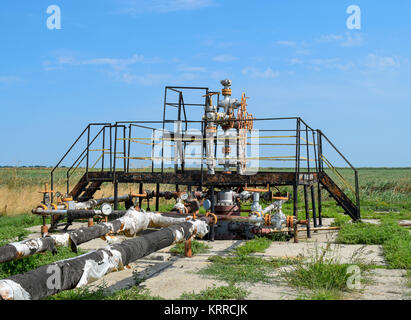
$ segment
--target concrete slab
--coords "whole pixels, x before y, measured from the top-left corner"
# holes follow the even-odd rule
[[[405,277],[407,273],[407,270],[380,269],[376,269],[371,271],[370,277],[372,283],[367,285],[363,288],[361,293],[354,293],[351,299],[372,300],[410,300],[410,290],[407,286],[407,281]]]
[[[357,256],[367,263],[381,265],[385,265],[385,261],[383,255],[382,246],[378,245],[352,245],[330,244],[330,249],[325,256],[328,258],[338,258],[341,263],[353,263],[353,257]],[[312,257],[316,251],[320,254],[326,247],[328,243],[322,242],[301,242],[297,243],[277,242],[273,242],[269,248],[263,253],[255,253],[256,256],[271,258],[270,257],[282,258],[286,257],[290,258],[305,257]]]
[[[173,265],[162,272],[143,282],[141,285],[150,290],[151,294],[161,296],[167,299],[177,299],[184,293],[198,293],[203,290],[214,285],[219,286],[228,284],[224,282],[212,279],[205,278],[195,273],[209,264],[205,259],[198,259],[182,258],[177,260]]]

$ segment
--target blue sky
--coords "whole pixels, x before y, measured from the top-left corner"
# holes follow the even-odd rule
[[[75,138],[89,122],[131,120],[161,120],[164,85],[207,86],[214,90],[220,90],[219,80],[227,77],[233,80],[233,94],[239,96],[243,90],[251,97],[248,108],[257,117],[300,116],[312,126],[325,132],[356,166],[411,166],[410,122],[411,116],[410,94],[411,84],[411,2],[404,0],[391,1],[351,0],[281,1],[155,0],[42,1],[3,0],[0,5],[0,106],[2,119],[0,129],[0,165],[54,165]],[[46,25],[48,5],[60,5],[62,30],[49,30]],[[361,30],[349,30],[346,25],[348,6],[353,4],[361,8]]]

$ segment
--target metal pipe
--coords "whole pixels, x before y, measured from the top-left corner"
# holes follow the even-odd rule
[[[304,196],[305,206],[306,220],[308,221],[306,230],[307,232],[307,238],[311,238],[310,226],[309,219],[310,221],[309,208],[308,194],[307,187],[308,189],[307,185],[304,185]]]
[[[104,237],[110,233],[122,233],[128,236],[133,236],[140,232],[149,228],[163,228],[190,220],[194,220],[192,216],[188,217],[172,217],[164,215],[160,213],[146,212],[138,212],[133,208],[123,213],[121,217],[110,222],[103,222],[91,227],[77,229],[64,233],[36,239],[30,239],[10,244],[0,247],[0,263],[26,257],[41,252],[48,251],[56,252],[56,247],[61,246],[70,246],[73,251],[77,252],[77,246],[81,244],[100,237]],[[202,217],[200,221],[204,221],[209,225],[212,220],[208,217]],[[93,218],[92,213],[86,218]],[[76,214],[79,213],[75,211],[72,213]],[[120,212],[116,212],[118,215]]]
[[[114,244],[99,250],[95,250],[83,255],[67,260],[58,261],[41,267],[23,274],[16,275],[8,278],[0,280],[0,299],[7,300],[38,300],[57,293],[64,290],[68,290],[84,286],[102,277],[108,273],[122,269],[130,263],[159,250],[175,243],[185,241],[197,236],[201,238],[208,233],[208,222],[198,219],[194,221],[189,221],[165,228],[156,232],[150,233],[134,239],[127,240],[119,244]],[[56,271],[53,273],[58,275],[56,281],[56,285],[50,286],[49,281],[51,275],[50,270]]]

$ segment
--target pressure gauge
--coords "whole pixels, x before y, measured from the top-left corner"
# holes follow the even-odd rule
[[[112,212],[112,208],[110,204],[106,203],[105,203],[101,206],[101,210],[103,214],[107,216],[111,214]]]
[[[203,201],[203,206],[205,210],[209,210],[211,207],[211,201],[207,199]]]

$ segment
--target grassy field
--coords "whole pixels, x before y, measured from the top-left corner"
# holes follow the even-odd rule
[[[359,173],[359,181],[362,217],[365,218],[389,216],[405,219],[411,219],[411,168],[360,168]],[[39,191],[44,188],[44,184],[49,182],[50,176],[50,169],[44,168],[0,168],[0,215],[11,216],[31,212],[31,209],[38,205],[42,197]],[[341,213],[341,208],[335,205],[335,201],[329,198],[327,193],[323,191],[323,217],[335,217],[337,213]],[[66,189],[66,169],[58,169],[55,174],[55,190],[65,193]],[[96,197],[112,196],[113,188],[111,183],[105,183],[101,190],[96,193]],[[131,185],[119,184],[119,194],[124,194],[138,190],[138,185]],[[351,169],[338,169],[350,185],[353,185],[353,177]],[[83,169],[78,169],[71,178],[71,188],[84,173]],[[284,205],[285,213],[291,213],[292,207],[292,200]],[[303,215],[303,205],[302,190],[300,190],[299,201],[300,211]],[[160,202],[162,206],[173,205],[173,200]],[[341,188],[349,194],[352,192],[341,182]],[[282,186],[281,190],[291,192],[291,188]],[[340,180],[332,176],[333,172],[328,172],[338,184]],[[165,189],[171,190],[175,186],[169,185]],[[148,189],[154,189],[154,186],[146,185]],[[267,170],[275,170],[269,168]]]

